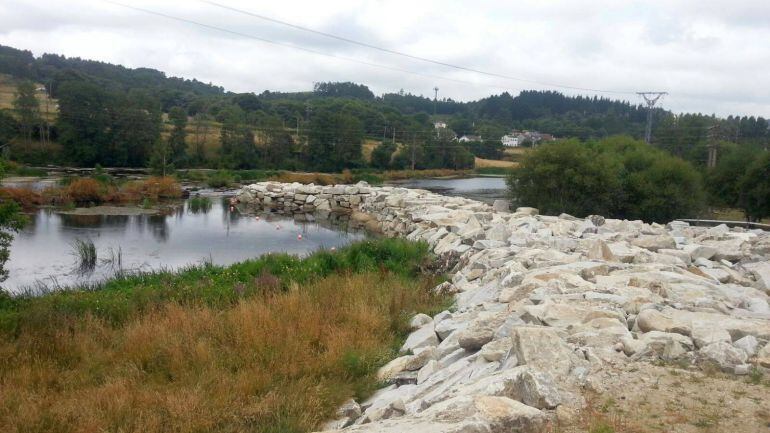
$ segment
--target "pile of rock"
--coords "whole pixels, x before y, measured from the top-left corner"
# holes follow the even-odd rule
[[[418,315],[411,321],[414,330],[401,349],[402,356],[383,366],[378,375],[390,384],[363,403],[348,402],[328,428],[356,432],[437,431],[538,431],[551,417],[583,406],[582,389],[602,390],[598,372],[608,365],[656,360],[694,366],[709,365],[737,375],[770,367],[770,260],[770,233],[723,226],[706,228],[675,222],[663,225],[598,217],[542,216],[533,208],[521,208],[510,214],[472,200],[438,195],[426,191],[387,187],[302,187],[298,185],[258,184],[247,187],[239,196],[242,202],[264,204],[265,197],[297,209],[297,195],[308,190],[341,208],[368,213],[382,233],[427,242],[435,253],[459,256],[450,281],[435,289],[455,294],[455,308],[432,317]]]
[[[367,184],[353,185],[318,186],[312,184],[308,185],[296,183],[289,184],[274,182],[263,182],[244,187],[238,195],[238,199],[243,203],[276,209],[286,212],[344,211],[349,211],[355,208],[361,203],[363,198],[371,194],[371,190]]]

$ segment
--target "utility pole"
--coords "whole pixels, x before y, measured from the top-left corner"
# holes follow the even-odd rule
[[[652,119],[653,109],[658,100],[663,96],[668,94],[666,92],[637,92],[637,95],[641,96],[645,101],[648,108],[646,129],[645,130],[645,141],[648,145],[651,143],[652,133]]]
[[[712,168],[716,167],[717,161],[718,140],[722,134],[718,123],[708,128],[707,137],[708,145],[707,143],[708,155],[707,167]]]
[[[414,171],[415,169],[416,150],[415,145],[415,136],[414,133],[412,138],[411,155],[411,170]]]
[[[433,88],[434,92],[434,117],[437,113],[437,95],[439,90],[438,86]]]

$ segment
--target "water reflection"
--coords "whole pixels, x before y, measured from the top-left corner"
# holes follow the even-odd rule
[[[434,192],[446,195],[461,196],[489,203],[493,202],[496,199],[501,199],[506,198],[506,188],[505,179],[501,177],[473,177],[471,178],[449,179],[412,179],[402,182],[398,182],[397,185],[403,187],[425,189]]]
[[[336,217],[317,221],[313,216],[294,216],[271,214],[262,214],[259,218],[230,209],[227,198],[211,197],[208,205],[190,205],[190,199],[160,215],[82,215],[62,214],[46,209],[31,215],[30,222],[16,237],[11,247],[11,259],[7,264],[10,274],[2,286],[13,291],[39,284],[50,286],[66,286],[94,282],[115,274],[116,262],[120,261],[120,268],[130,272],[179,267],[209,261],[215,264],[228,264],[254,257],[269,252],[286,252],[294,254],[304,254],[322,247],[336,247],[364,237],[362,231],[350,230],[345,219]],[[78,276],[72,246],[77,239],[91,239],[97,249],[98,261],[93,273]]]

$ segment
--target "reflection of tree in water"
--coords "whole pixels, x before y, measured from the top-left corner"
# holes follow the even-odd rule
[[[222,214],[223,221],[229,229],[230,225],[231,226],[237,225],[241,215],[238,209],[231,207],[228,197],[222,197],[220,201],[220,205],[223,211]]]
[[[170,235],[170,230],[168,224],[166,220],[166,216],[160,215],[152,215],[147,218],[148,227],[151,229],[152,236],[159,242],[163,242],[167,241]]]
[[[187,208],[190,213],[195,214],[207,214],[212,208],[212,200],[208,197],[196,195],[195,197],[190,198],[187,202]]]
[[[131,216],[125,215],[98,215],[60,214],[62,225],[59,227],[63,230],[74,228],[103,229],[103,228],[118,229],[119,232],[123,233],[127,231],[131,220]]]

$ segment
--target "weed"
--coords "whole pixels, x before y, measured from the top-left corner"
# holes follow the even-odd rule
[[[82,274],[91,272],[95,269],[97,262],[97,251],[92,239],[81,240],[83,239],[75,239],[72,245],[73,253],[75,255],[78,272]]]
[[[763,376],[763,372],[758,368],[755,366],[753,366],[749,373],[747,380],[747,382],[756,385],[758,385],[762,383]]]
[[[615,433],[615,429],[609,424],[605,422],[602,421],[593,426],[589,429],[589,433]]]
[[[101,203],[106,191],[104,186],[94,179],[88,178],[81,178],[71,181],[64,191],[68,199],[78,204]]]
[[[211,209],[212,205],[211,198],[204,196],[196,195],[188,200],[188,209],[190,212],[195,214],[200,213],[207,213]]]

